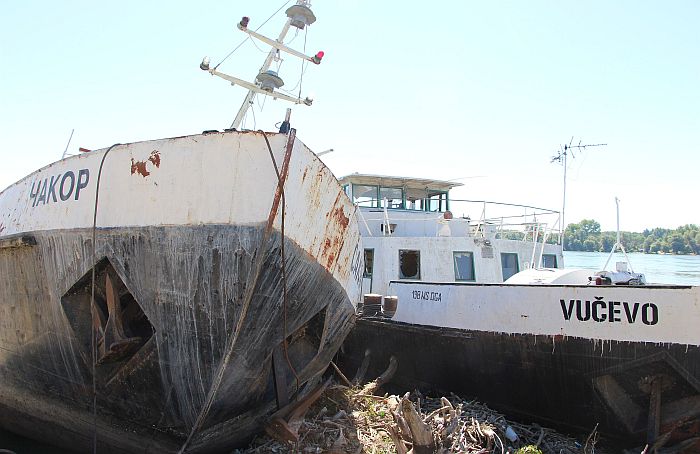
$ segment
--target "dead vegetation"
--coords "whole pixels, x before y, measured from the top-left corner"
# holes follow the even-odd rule
[[[591,454],[597,452],[595,432],[582,443],[539,425],[526,425],[507,420],[504,416],[475,401],[464,400],[455,395],[437,398],[425,396],[416,391],[402,395],[374,395],[386,380],[386,374],[363,387],[334,384],[327,386],[323,394],[308,411],[294,422],[293,427],[296,432],[296,440],[272,438],[268,435],[257,438],[246,450],[233,451],[239,454],[268,453],[369,454],[390,453],[402,454],[487,453],[501,454],[517,452],[521,454],[554,453],[560,454],[574,453]]]

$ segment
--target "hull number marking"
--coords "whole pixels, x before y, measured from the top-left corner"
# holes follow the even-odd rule
[[[413,290],[412,293],[412,297],[414,300],[433,301],[437,301],[437,302],[441,301],[441,292],[433,292]]]

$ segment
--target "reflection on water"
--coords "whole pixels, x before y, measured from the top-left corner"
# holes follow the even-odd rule
[[[644,273],[648,283],[653,283],[687,285],[693,285],[700,286],[700,256],[692,255],[665,255],[634,253],[628,254],[632,269],[636,272]],[[601,270],[610,253],[564,251],[564,259],[566,267],[591,269],[596,271]],[[615,268],[615,262],[625,261],[622,253],[616,253],[610,260],[607,269],[611,270]]]

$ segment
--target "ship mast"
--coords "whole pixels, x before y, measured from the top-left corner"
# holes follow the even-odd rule
[[[276,90],[285,84],[277,73],[269,69],[276,56],[281,51],[319,65],[325,53],[321,50],[311,57],[286,46],[283,41],[292,26],[301,30],[315,22],[316,18],[310,7],[309,0],[297,0],[297,3],[286,10],[287,21],[276,40],[271,39],[252,30],[248,29],[249,18],[244,16],[237,25],[238,29],[246,33],[252,38],[258,39],[272,47],[259,71],[254,83],[242,80],[216,70],[220,64],[210,69],[208,57],[204,57],[200,65],[201,69],[230,82],[233,85],[239,85],[249,90],[230,128],[238,129],[248,110],[252,105],[256,95],[260,94],[281,99],[297,104],[311,105],[312,101],[309,97],[303,99],[293,97]]]
[[[230,128],[238,128],[249,108],[253,103],[256,94],[256,90],[249,90]],[[272,62],[278,51],[275,47],[272,47],[258,73],[263,73],[269,70]],[[277,42],[282,43],[290,28],[292,19],[288,19],[279,36]]]

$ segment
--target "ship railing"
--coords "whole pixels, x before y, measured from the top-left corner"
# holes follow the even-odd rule
[[[429,204],[423,204],[427,209],[415,209],[416,205],[410,205],[404,201],[367,199],[357,204],[360,208],[360,222],[372,236],[368,220],[381,221],[382,227],[380,235],[389,236],[393,234],[393,226],[399,223],[427,223],[435,226],[435,236],[441,236],[444,231],[443,226],[448,226],[453,233],[464,231],[464,235],[487,239],[516,239],[526,242],[560,241],[559,227],[561,218],[558,211],[534,206],[481,200],[451,199],[440,207],[430,208]]]
[[[551,237],[557,238],[561,219],[559,211],[535,206],[482,200],[456,199],[450,199],[449,209],[453,219],[467,219],[469,223],[470,234],[474,237],[504,239],[519,239],[523,241],[529,241],[540,242]]]

